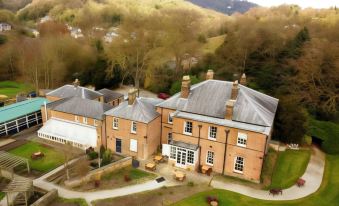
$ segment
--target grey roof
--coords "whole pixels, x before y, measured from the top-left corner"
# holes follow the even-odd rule
[[[105,114],[108,115],[112,116],[126,119],[139,122],[148,123],[150,122],[160,115],[156,110],[156,109],[155,105],[161,102],[163,100],[152,98],[145,98],[141,97],[143,98],[136,98],[136,99],[133,105],[128,105],[128,101],[126,101],[122,103],[117,107],[106,112]]]
[[[53,110],[72,114],[76,115],[83,116],[100,120],[104,119],[103,118],[104,113],[114,107],[109,105],[95,100],[91,100],[78,97],[70,97],[72,98],[67,98],[56,101],[48,104],[47,106]]]
[[[97,91],[102,94],[103,94],[104,98],[104,100],[106,103],[114,100],[124,96],[123,94],[116,92],[113,91],[105,88]]]
[[[83,87],[80,86],[76,87],[72,85],[65,85],[63,86],[58,88],[46,94],[46,95],[51,96],[53,96],[61,98],[74,97],[74,96],[79,97],[80,97],[92,100],[101,97],[99,96],[103,96],[102,94],[96,91]]]
[[[218,118],[225,119],[226,109],[226,102],[230,99],[233,82],[214,80],[208,80],[192,86],[189,96],[187,99],[180,97],[180,92],[156,106],[173,109],[185,112]],[[266,126],[272,126],[278,103],[278,99],[269,96],[251,89],[243,85],[239,85],[239,93],[234,108],[233,119],[231,120],[252,124]]]
[[[198,145],[188,143],[180,141],[177,141],[173,140],[172,143],[172,145],[185,148],[188,149],[196,151],[198,149]]]

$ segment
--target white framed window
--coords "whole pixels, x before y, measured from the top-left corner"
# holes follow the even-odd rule
[[[83,123],[86,124],[88,123],[88,121],[87,117],[83,117]]]
[[[176,147],[175,146],[171,146],[170,154],[170,158],[172,159],[176,159]]]
[[[243,173],[244,165],[244,158],[239,156],[237,156],[236,158],[235,156],[234,167],[234,172],[241,173]]]
[[[207,151],[206,164],[211,165],[215,164],[214,163],[214,152],[210,151]]]
[[[98,122],[95,118],[94,121],[94,126],[98,126]]]
[[[131,133],[134,133],[134,135],[137,131],[137,123],[133,121],[131,123]]]
[[[242,147],[246,147],[247,143],[247,134],[243,133],[238,133],[237,144],[238,146]]]
[[[172,113],[169,113],[168,116],[168,123],[171,124],[173,123]]]
[[[213,126],[209,126],[209,134],[208,138],[211,139],[216,140],[217,134],[217,127]]]
[[[185,122],[184,123],[184,134],[188,135],[192,135],[192,122],[187,121]]]
[[[173,140],[172,134],[170,131],[168,134],[168,144],[171,144]]]
[[[118,118],[113,118],[113,129],[118,129],[119,122]]]
[[[79,117],[77,116],[75,116],[75,122],[79,122]]]
[[[187,163],[194,164],[194,152],[190,150],[187,150]]]
[[[130,139],[130,151],[135,152],[137,152],[137,140],[133,139]]]

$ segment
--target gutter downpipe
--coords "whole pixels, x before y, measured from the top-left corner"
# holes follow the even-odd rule
[[[199,150],[198,161],[198,171],[201,172],[201,162],[200,164],[201,158],[201,148],[200,143],[201,135],[201,131],[202,125],[198,125],[199,130],[198,145]]]
[[[229,129],[225,129],[226,139],[224,151],[224,157],[223,166],[223,170],[222,174],[224,175],[225,170],[226,158],[226,152],[228,140],[228,138],[230,130]]]
[[[48,119],[47,108],[47,104],[45,100],[44,102],[45,113],[46,123]]]

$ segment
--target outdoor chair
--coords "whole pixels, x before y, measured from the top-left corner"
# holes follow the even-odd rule
[[[269,195],[273,194],[271,195],[275,196],[273,195],[278,195],[278,194],[282,195],[282,189],[276,188],[274,189],[270,189],[269,191]]]

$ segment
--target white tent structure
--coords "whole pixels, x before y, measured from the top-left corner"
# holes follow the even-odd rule
[[[97,148],[97,132],[96,127],[77,123],[75,122],[68,121],[55,118],[50,118],[52,119],[48,120],[40,130],[38,130],[38,136],[41,138],[64,144],[67,142],[69,142],[74,146],[84,150],[90,147]]]

